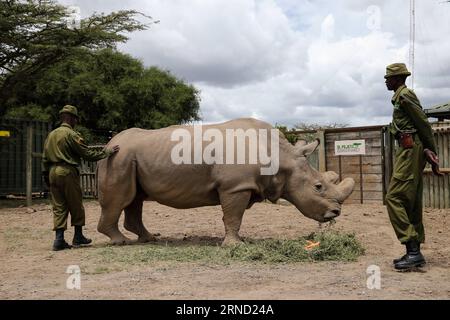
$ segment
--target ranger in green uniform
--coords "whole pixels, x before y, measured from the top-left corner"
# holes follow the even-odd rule
[[[82,232],[82,228],[85,224],[85,213],[82,201],[82,194],[78,169],[82,158],[89,161],[97,161],[107,157],[119,151],[119,146],[115,146],[110,149],[97,151],[88,148],[79,133],[73,130],[78,122],[78,114],[77,110],[74,106],[66,105],[60,111],[61,126],[49,133],[44,145],[43,160],[43,174],[45,181],[50,188],[54,222],[54,230],[57,234],[53,246],[54,251],[72,248],[64,239],[64,232],[67,228],[67,221],[69,211],[71,215],[71,225],[75,227],[75,232],[72,244],[75,246],[85,245],[91,243],[91,239],[85,238]]]
[[[397,140],[399,145],[396,151],[394,168],[386,198],[387,207],[391,223],[400,242],[406,246],[406,254],[400,258],[393,261],[396,269],[402,270],[425,265],[425,260],[420,251],[420,245],[425,239],[424,227],[422,221],[422,214],[423,170],[427,161],[431,164],[434,173],[440,175],[438,159],[436,155],[437,151],[433,136],[433,131],[415,93],[405,86],[406,78],[411,74],[403,63],[395,63],[387,66],[385,76],[387,89],[396,92],[392,98],[393,110],[393,117],[390,129]]]

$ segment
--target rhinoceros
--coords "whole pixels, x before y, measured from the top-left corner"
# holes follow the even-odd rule
[[[188,159],[198,160],[191,163],[174,161],[174,152],[181,143],[174,138],[174,133],[181,130],[192,135],[191,144],[199,143],[203,149],[208,149],[208,139],[196,140],[195,126],[169,126],[155,131],[136,128],[127,129],[113,137],[108,145],[120,145],[120,151],[111,157],[99,161],[97,168],[99,202],[101,206],[101,215],[98,225],[98,231],[108,236],[113,244],[127,244],[132,241],[119,231],[118,222],[123,209],[125,213],[124,228],[138,236],[138,243],[156,240],[143,225],[142,216],[143,201],[150,200],[170,207],[183,209],[196,207],[222,205],[225,235],[222,245],[229,245],[241,242],[239,231],[244,212],[255,203],[267,199],[274,203],[281,198],[290,202],[305,216],[321,222],[328,221],[340,215],[342,202],[350,195],[354,187],[354,180],[346,177],[338,184],[339,176],[331,171],[321,173],[310,166],[306,157],[314,151],[320,142],[316,140],[309,144],[301,140],[294,146],[287,141],[283,134],[267,135],[267,155],[277,152],[278,167],[270,173],[262,174],[262,162],[248,163],[201,159],[195,159],[195,155],[183,154],[193,150],[195,146],[178,153]],[[268,131],[274,128],[265,122],[250,118],[241,118],[218,124],[200,126],[203,132],[211,132],[225,136],[230,132],[247,132],[251,130]],[[225,157],[234,149],[238,154],[237,145],[232,145],[232,149],[226,147],[210,150],[213,157],[221,154]],[[273,140],[278,140],[277,151],[272,145]],[[244,152],[250,159],[248,146]]]

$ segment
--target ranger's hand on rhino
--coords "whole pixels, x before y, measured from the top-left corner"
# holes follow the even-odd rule
[[[120,146],[119,145],[115,145],[112,147],[107,149],[107,151],[109,155],[110,156],[118,152],[119,152],[120,148]]]

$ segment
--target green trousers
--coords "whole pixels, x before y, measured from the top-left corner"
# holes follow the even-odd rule
[[[393,174],[386,197],[386,204],[390,220],[399,241],[404,244],[410,240],[414,240],[423,243],[425,240],[425,234],[422,220],[423,174],[423,170],[425,166],[425,158],[422,144],[416,135],[414,148],[406,149],[399,147],[396,152]]]
[[[85,226],[85,211],[82,202],[82,193],[80,185],[80,179],[78,171],[75,167],[68,165],[55,165],[51,167],[49,175],[50,181],[51,202],[53,210],[54,230],[59,229],[67,230],[67,220],[69,212],[71,216],[71,226]]]

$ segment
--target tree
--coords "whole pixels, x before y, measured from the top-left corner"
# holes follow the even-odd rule
[[[103,48],[114,48],[117,43],[124,42],[128,39],[123,33],[146,29],[150,23],[145,24],[137,20],[136,16],[142,14],[133,10],[120,11],[107,14],[95,14],[82,20],[79,28],[69,28],[67,22],[71,17],[66,7],[58,4],[53,0],[1,0],[0,5],[0,115],[4,114],[9,106],[13,105],[17,86],[23,81],[37,77],[54,64],[63,60],[71,55],[76,54],[84,48],[95,50]]]
[[[295,129],[288,129],[287,126],[280,125],[276,124],[275,127],[277,129],[282,132],[285,137],[291,144],[295,144],[299,139],[296,133],[295,134]]]
[[[299,122],[301,123],[298,123],[294,126],[296,130],[307,131],[316,130],[314,131],[320,130],[336,128],[343,128],[348,127],[348,124],[342,123],[330,123],[322,125],[323,124],[316,124],[303,122]]]
[[[150,129],[199,120],[199,93],[196,88],[185,83],[168,72],[155,67],[145,68],[140,61],[130,56],[111,49],[105,49],[94,52],[85,50],[72,55],[64,60],[55,64],[38,77],[34,77],[31,81],[24,81],[16,86],[15,106],[10,108],[6,116],[18,118],[51,119],[56,126],[58,119],[58,112],[64,104],[74,104],[79,110],[82,126],[89,129],[82,134],[95,140],[106,132],[113,131],[117,132],[132,127],[138,127]]]
[[[315,132],[322,130],[336,128],[343,128],[348,127],[348,124],[340,123],[331,123],[323,125],[310,123],[300,122],[293,127],[295,127],[294,131],[304,131],[301,133],[297,134],[298,139],[302,139],[307,141],[309,142],[316,138],[317,136]]]
[[[301,122],[294,126],[294,128],[288,129],[287,126],[279,125],[274,126],[283,133],[286,138],[291,144],[295,144],[299,140],[305,140],[308,142],[310,142],[317,137],[316,131],[323,130],[333,128],[343,128],[348,127],[348,124],[336,123],[332,123],[323,125]]]

